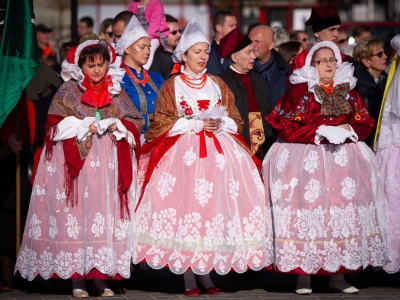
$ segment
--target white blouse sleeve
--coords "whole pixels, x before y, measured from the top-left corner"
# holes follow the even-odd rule
[[[228,132],[233,134],[237,134],[238,130],[238,128],[236,124],[232,118],[225,116],[223,117],[221,117],[222,125],[219,131],[220,133],[221,131]]]
[[[192,119],[180,118],[174,125],[171,129],[168,134],[168,136],[173,136],[189,132],[190,131],[196,132],[196,133],[202,130],[203,128],[203,120],[197,119]]]
[[[89,130],[89,126],[97,119],[94,117],[87,117],[81,120],[73,116],[71,116],[63,119],[57,126],[57,133],[53,141],[61,141],[67,139],[72,138],[77,136],[79,141],[82,141],[86,139],[89,134],[90,136]]]

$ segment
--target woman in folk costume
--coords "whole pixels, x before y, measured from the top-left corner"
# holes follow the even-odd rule
[[[210,44],[196,19],[192,19],[188,24],[173,55],[174,61],[182,64],[179,75],[172,77],[165,82],[161,89],[149,130],[146,134],[139,166],[139,186],[142,190],[135,217],[134,235],[133,262],[137,263],[145,260],[152,268],[159,269],[167,265],[173,273],[184,274],[186,295],[191,296],[200,294],[194,274],[198,274],[200,283],[206,288],[208,294],[219,294],[219,290],[211,281],[209,273],[213,269],[220,274],[226,274],[233,268],[236,272],[243,273],[249,268],[259,270],[272,264],[271,217],[270,207],[265,202],[264,188],[256,165],[253,161],[242,137],[238,135],[244,126],[235,104],[235,97],[220,78],[207,74],[205,67],[209,56]]]
[[[132,16],[116,46],[116,50],[123,60],[123,67],[126,73],[121,84],[133,103],[141,113],[145,121],[145,125],[141,134],[141,142],[144,143],[144,135],[147,131],[149,126],[149,118],[153,115],[155,107],[155,102],[160,88],[164,81],[161,75],[155,72],[149,71],[142,67],[148,62],[150,51],[150,38],[139,22],[136,16]]]
[[[16,267],[23,277],[32,280],[37,276],[47,279],[52,278],[72,279],[73,295],[80,298],[88,296],[85,285],[84,279],[95,279],[94,284],[101,296],[114,296],[112,292],[105,283],[104,279],[130,278],[131,244],[131,225],[130,218],[133,214],[136,190],[136,174],[137,166],[135,149],[140,148],[139,133],[143,126],[143,119],[119,84],[125,71],[119,68],[120,58],[116,57],[114,49],[93,35],[82,37],[79,45],[70,49],[62,65],[64,70],[72,79],[61,86],[52,101],[47,117],[45,145],[35,180],[23,239]]]
[[[297,294],[308,294],[312,293],[310,275],[330,275],[329,286],[345,293],[358,293],[357,289],[345,281],[343,274],[359,271],[369,266],[384,266],[388,261],[389,253],[388,216],[386,202],[374,155],[363,141],[373,130],[374,121],[368,113],[358,93],[354,89],[357,80],[353,75],[353,65],[342,60],[338,47],[332,42],[324,41],[313,46],[307,56],[305,66],[294,71],[290,79],[293,85],[278,102],[273,112],[266,118],[277,131],[279,138],[271,148],[263,162],[263,172],[265,187],[272,203],[275,233],[275,267],[277,271],[299,275],[296,290]]]
[[[397,59],[393,61],[388,77],[388,81],[385,92],[386,98],[382,113],[380,131],[375,149],[380,173],[380,177],[384,185],[384,189],[389,209],[389,217],[391,244],[391,263],[384,265],[384,270],[389,273],[395,273],[400,271],[400,204],[399,200],[400,184],[400,173],[399,169],[400,159],[400,137],[399,133],[400,125],[400,68],[398,68],[400,51],[400,35],[396,35],[391,41],[391,45],[397,52]]]

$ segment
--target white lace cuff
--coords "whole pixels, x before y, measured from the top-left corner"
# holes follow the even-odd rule
[[[314,142],[318,145],[320,141],[324,138],[328,139],[329,142],[333,144],[341,144],[345,142],[347,138],[351,139],[353,141],[357,141],[358,137],[351,126],[347,124],[345,124],[349,126],[350,130],[350,131],[345,129],[338,126],[329,126],[323,125],[319,126],[316,132],[316,134]]]
[[[354,142],[357,142],[358,140],[358,136],[355,132],[351,125],[347,124],[345,125],[348,125],[350,129],[351,135],[349,138]]]
[[[168,136],[173,136],[189,132],[189,131],[193,131],[197,133],[203,129],[203,121],[198,119],[192,119],[180,118],[173,126],[168,134]]]
[[[315,136],[314,142],[316,145],[320,145],[320,142],[325,139],[324,135],[323,137],[320,131],[319,133],[317,129]]]
[[[189,131],[193,131],[197,133],[201,131],[203,128],[203,120],[193,119],[189,119],[188,122],[188,127]]]

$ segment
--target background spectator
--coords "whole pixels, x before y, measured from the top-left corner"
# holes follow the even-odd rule
[[[91,34],[93,29],[93,25],[94,23],[92,18],[88,16],[84,16],[86,17],[81,18],[79,22],[78,29],[78,33],[79,37],[82,37],[84,35]]]
[[[213,25],[215,36],[212,41],[209,59],[207,63],[207,72],[214,75],[217,75],[225,71],[229,64],[229,60],[223,60],[220,56],[218,52],[218,46],[221,39],[227,34],[231,31],[237,27],[237,21],[235,16],[231,11],[222,10],[217,12],[215,16],[213,21]]]
[[[294,57],[298,54],[303,50],[303,44],[297,41],[288,41],[288,42],[281,44],[278,50],[278,51],[282,56],[289,66],[290,64],[291,66]]]
[[[112,18],[108,18],[104,20],[103,20],[99,28],[99,38],[104,40],[109,44],[111,44],[113,40],[112,29]]]
[[[273,26],[272,29],[274,33],[274,47],[277,51],[282,43],[288,42],[290,40],[288,32],[286,30],[279,26]]]
[[[310,43],[309,37],[307,33],[305,31],[299,30],[295,30],[297,31],[292,31],[289,36],[290,40],[301,42],[303,46],[303,49],[307,49],[309,47]]]
[[[355,43],[358,43],[359,40],[364,38],[372,36],[371,35],[371,29],[368,27],[363,25],[359,25],[355,27],[352,32],[353,38],[355,39]]]

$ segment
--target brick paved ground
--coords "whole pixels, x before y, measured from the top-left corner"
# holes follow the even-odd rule
[[[211,274],[215,284],[220,287],[223,292],[217,296],[211,296],[203,295],[194,299],[215,299],[219,300],[232,299],[241,299],[245,300],[256,299],[360,299],[400,299],[400,274],[389,275],[382,271],[374,273],[371,269],[360,273],[347,275],[348,281],[361,290],[358,295],[347,295],[328,288],[328,277],[312,277],[313,294],[309,296],[297,296],[294,291],[297,276],[278,274],[268,271],[258,272],[258,278],[249,279],[242,276],[220,276]],[[144,280],[135,273],[130,280],[111,283],[113,290],[117,293],[113,299],[187,299],[182,293],[183,287],[183,277],[175,275],[167,270],[152,272],[159,280]],[[0,293],[0,299],[44,299],[48,300],[55,299],[74,299],[70,293],[70,282],[62,280],[36,280],[34,283],[9,293]],[[89,289],[89,293],[95,295],[94,291]]]

